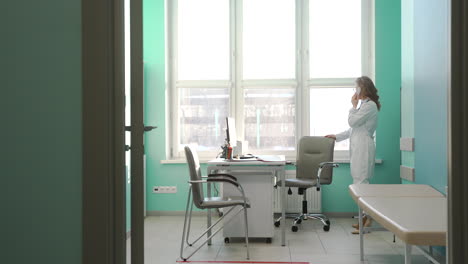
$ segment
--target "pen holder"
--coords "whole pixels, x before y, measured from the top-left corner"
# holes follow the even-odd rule
[[[227,150],[227,157],[225,158],[230,159],[232,159],[233,155],[232,157],[233,152],[233,148],[232,147],[228,145]]]

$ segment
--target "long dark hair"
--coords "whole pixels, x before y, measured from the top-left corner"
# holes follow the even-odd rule
[[[356,83],[361,89],[361,94],[367,97],[374,102],[377,106],[378,110],[382,109],[379,100],[378,92],[373,82],[370,78],[366,76],[363,76],[356,79]]]

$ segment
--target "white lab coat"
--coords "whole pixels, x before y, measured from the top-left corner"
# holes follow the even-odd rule
[[[336,141],[340,141],[350,138],[350,169],[354,184],[369,183],[369,179],[373,176],[375,161],[375,148],[374,135],[377,125],[378,109],[376,104],[371,100],[367,99],[361,101],[361,105],[359,109],[351,108],[349,112],[348,121],[350,128],[336,135]]]

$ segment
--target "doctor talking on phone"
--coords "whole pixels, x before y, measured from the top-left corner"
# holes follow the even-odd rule
[[[351,99],[352,107],[349,111],[348,119],[349,129],[337,134],[326,135],[325,137],[332,138],[337,141],[341,141],[350,138],[350,165],[351,175],[355,184],[368,184],[373,175],[375,162],[375,146],[374,135],[377,127],[378,113],[381,107],[377,90],[372,80],[368,76],[363,76],[356,79],[356,85],[355,92]],[[358,108],[359,100],[361,103]]]

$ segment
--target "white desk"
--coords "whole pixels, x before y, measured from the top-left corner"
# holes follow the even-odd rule
[[[207,163],[207,170],[208,174],[222,172],[231,173],[254,172],[251,174],[255,175],[255,172],[264,173],[266,172],[273,176],[278,178],[283,181],[285,180],[285,166],[286,162],[284,156],[272,156],[262,155],[260,160],[230,160],[218,159],[212,160]],[[285,208],[286,196],[285,188],[281,188],[281,200],[282,216],[285,220]],[[285,247],[285,225],[281,225],[281,245]],[[240,184],[246,189],[248,188],[249,181],[241,180],[246,177],[238,178]],[[271,220],[271,227],[273,227],[273,218],[272,207],[273,199],[271,199],[271,215],[269,216]],[[208,209],[208,226],[211,226],[211,213]],[[208,183],[208,195],[211,195],[211,185]],[[249,237],[251,233],[255,235],[255,231],[249,229]],[[272,183],[268,188],[273,188]],[[265,183],[269,182],[267,177]],[[211,240],[207,243],[211,244]],[[209,236],[212,234],[206,234]],[[249,198],[247,194],[245,195]]]

